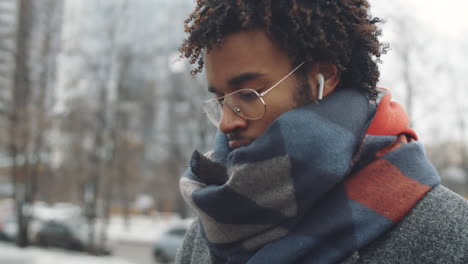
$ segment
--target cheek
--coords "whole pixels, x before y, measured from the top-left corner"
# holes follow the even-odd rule
[[[289,111],[294,108],[293,105],[291,105],[289,101],[283,100],[276,104],[275,107],[270,107],[270,109],[267,109],[267,112],[264,119],[266,120],[264,121],[270,123],[272,122],[281,115],[286,112]]]
[[[270,105],[267,104],[267,112],[271,112],[269,113],[275,118],[284,113],[285,112],[292,110],[295,106],[295,101],[293,93],[292,92],[290,93],[283,93],[274,98],[275,99],[271,101]],[[268,111],[268,107],[270,108]]]

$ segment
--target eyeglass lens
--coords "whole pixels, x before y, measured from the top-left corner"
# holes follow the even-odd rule
[[[226,104],[234,113],[246,119],[253,120],[259,119],[264,116],[265,110],[265,105],[259,94],[255,91],[251,89],[243,89],[227,95],[220,101],[216,100],[212,100],[205,102],[203,106],[206,113],[211,121],[218,127],[220,121],[222,117],[223,112],[222,105]]]

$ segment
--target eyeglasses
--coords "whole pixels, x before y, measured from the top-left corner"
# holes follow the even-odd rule
[[[262,118],[266,111],[266,104],[263,98],[266,94],[276,87],[301,67],[305,62],[305,61],[301,63],[289,73],[267,90],[261,93],[249,88],[241,89],[223,96],[205,101],[202,104],[203,109],[209,120],[217,127],[219,127],[223,112],[223,105],[227,105],[233,112],[244,119],[253,120],[257,120]]]

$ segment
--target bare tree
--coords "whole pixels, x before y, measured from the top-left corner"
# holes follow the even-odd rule
[[[133,87],[123,88],[138,80],[129,80],[129,74],[131,63],[144,61],[145,57],[131,48],[129,44],[135,40],[126,35],[128,31],[126,25],[129,18],[130,1],[97,1],[89,4],[97,16],[92,28],[84,29],[84,34],[100,44],[96,46],[87,46],[85,41],[80,45],[76,45],[67,52],[80,60],[81,66],[71,79],[78,80],[85,80],[85,87],[96,95],[91,114],[93,121],[89,130],[91,135],[91,144],[92,148],[88,150],[89,166],[90,170],[83,183],[86,195],[84,196],[87,209],[88,222],[90,227],[89,240],[89,249],[93,251],[98,248],[95,234],[99,234],[101,246],[107,239],[106,232],[110,209],[115,196],[115,185],[120,184],[119,190],[125,190],[118,193],[128,200],[128,175],[135,175],[138,170],[134,169],[127,169],[131,159],[123,155],[128,148],[129,140],[126,140],[126,128],[122,126],[122,116],[125,116],[124,106],[128,100],[126,92]],[[100,217],[102,221],[98,231],[95,222],[96,217]],[[77,136],[71,131],[67,131],[71,139]],[[129,115],[128,119],[135,118]],[[122,167],[126,169],[117,170]]]
[[[29,58],[29,49],[28,45],[30,37],[32,10],[32,6],[30,2],[24,0],[19,2],[19,6],[16,38],[15,67],[13,82],[13,86],[11,90],[12,107],[9,113],[9,153],[12,160],[11,175],[14,188],[14,193],[15,209],[18,225],[18,235],[17,242],[18,246],[23,247],[28,246],[28,238],[27,234],[28,230],[27,220],[24,216],[25,210],[27,182],[25,169],[28,163],[19,161],[21,153],[23,158],[26,151],[27,140],[29,136],[27,127],[28,121],[27,109],[30,97],[30,81],[28,60]]]
[[[48,94],[53,84],[54,59],[52,58],[56,53],[57,38],[53,38],[60,33],[60,24],[58,20],[49,21],[60,17],[61,7],[60,2],[55,0],[45,0],[42,6],[30,0],[18,0],[12,9],[16,11],[15,31],[6,31],[6,36],[14,36],[13,45],[4,45],[4,52],[11,54],[13,59],[11,63],[14,67],[11,75],[7,74],[3,75],[4,79],[12,79],[6,82],[4,91],[9,91],[9,96],[4,97],[3,112],[8,121],[8,150],[11,160],[11,179],[14,190],[15,211],[18,224],[18,235],[17,244],[22,247],[28,246],[28,222],[31,205],[35,199],[37,192],[37,180],[38,174],[44,167],[42,158],[46,148],[44,140],[45,136],[44,131],[49,127],[48,111],[46,102],[49,98]],[[36,43],[39,39],[42,43]]]

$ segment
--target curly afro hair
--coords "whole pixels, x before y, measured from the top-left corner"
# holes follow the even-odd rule
[[[380,75],[378,67],[381,55],[386,53],[389,44],[378,42],[382,31],[375,25],[383,20],[371,17],[368,0],[197,0],[196,8],[185,21],[185,30],[189,36],[185,39],[180,48],[181,56],[189,59],[191,64],[199,65],[192,72],[193,76],[202,71],[204,63],[204,51],[220,45],[227,35],[245,30],[256,29],[261,29],[266,31],[268,35],[291,59],[296,64],[302,61],[328,63],[336,65],[340,74],[340,83],[336,89],[354,87],[368,91],[370,99],[375,100],[377,96],[376,84]]]

